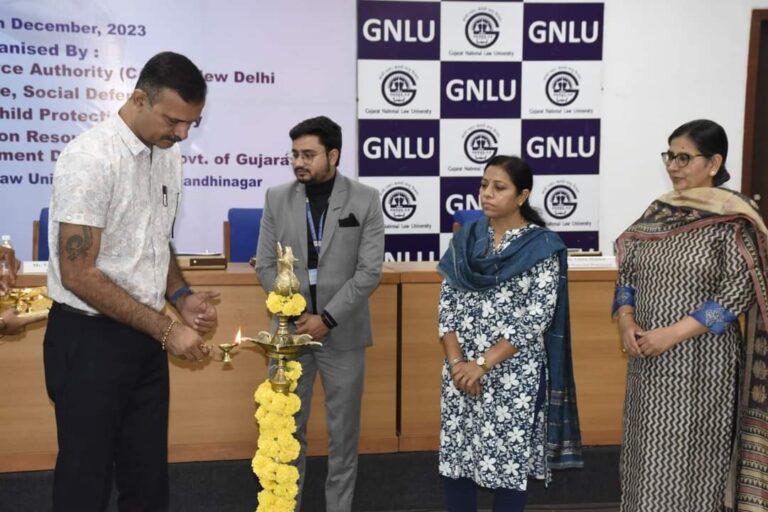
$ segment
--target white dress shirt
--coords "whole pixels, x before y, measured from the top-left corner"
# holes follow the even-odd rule
[[[168,149],[148,148],[130,129],[117,114],[89,129],[66,146],[56,162],[49,216],[49,248],[48,293],[55,301],[92,312],[97,312],[62,285],[59,260],[68,254],[59,255],[59,222],[102,228],[101,241],[96,267],[139,302],[159,311],[164,305],[170,254],[169,244],[182,186],[182,170],[180,149],[177,144]]]

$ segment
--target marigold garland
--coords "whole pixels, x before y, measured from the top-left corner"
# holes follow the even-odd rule
[[[289,463],[298,458],[300,447],[293,435],[296,431],[296,423],[294,415],[299,411],[301,404],[299,397],[295,393],[298,381],[302,373],[301,364],[297,361],[288,361],[286,367],[286,377],[290,382],[290,392],[286,395],[273,391],[268,379],[257,388],[254,397],[259,406],[255,414],[259,427],[258,449],[252,461],[252,467],[260,482],[263,489],[258,495],[258,507],[256,512],[291,512],[295,509],[299,475],[298,469]]]
[[[280,295],[274,292],[270,292],[266,302],[268,310],[273,314],[278,314],[291,317],[300,315],[306,309],[306,301],[301,294],[295,293],[289,296]]]

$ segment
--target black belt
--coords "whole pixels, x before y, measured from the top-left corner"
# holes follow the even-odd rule
[[[106,316],[100,313],[96,313],[76,308],[63,303],[56,303],[62,310],[67,312],[85,316],[92,317],[103,317]]]

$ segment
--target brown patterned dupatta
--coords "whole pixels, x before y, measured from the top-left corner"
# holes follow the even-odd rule
[[[735,242],[749,270],[757,300],[747,315],[745,341],[742,351],[741,381],[739,392],[739,419],[725,501],[728,509],[743,512],[768,512],[768,334],[765,327],[768,323],[766,275],[767,263],[768,231],[755,203],[740,193],[721,188],[707,187],[667,193],[652,203],[640,218],[621,235],[616,243],[618,265],[624,260],[626,242],[630,240],[648,240],[661,239],[715,223],[731,223],[735,225]]]

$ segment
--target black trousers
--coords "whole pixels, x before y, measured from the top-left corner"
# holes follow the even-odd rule
[[[145,335],[106,317],[91,317],[70,311],[55,303],[51,309],[44,341],[44,361],[47,392],[55,406],[59,450],[54,475],[53,512],[102,512],[107,507],[114,478],[118,492],[118,503],[120,512],[162,512],[168,509],[167,437],[169,393],[168,360],[159,343]]]

